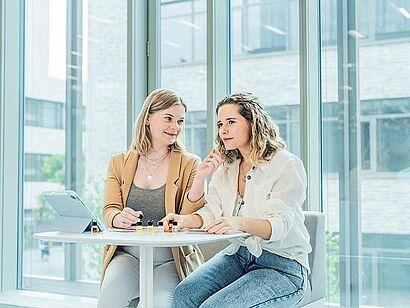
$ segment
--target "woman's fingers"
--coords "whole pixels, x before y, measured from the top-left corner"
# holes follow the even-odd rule
[[[123,223],[128,224],[130,225],[136,222],[133,218],[125,217],[127,216],[122,216],[120,220],[122,224]]]
[[[221,228],[217,231],[213,233],[215,234],[226,234],[229,230],[230,232],[230,230],[229,226],[226,226]]]
[[[129,229],[131,227],[131,223],[123,222],[121,222],[121,228],[125,229]]]
[[[224,221],[224,218],[221,217],[214,220],[214,221],[205,228],[205,230],[207,230],[218,224],[219,224]]]
[[[173,213],[169,213],[169,214],[165,216],[162,220],[164,223],[164,229],[165,231],[169,231],[170,229],[170,222],[173,220],[177,220],[177,216],[179,215]]]
[[[122,217],[122,221],[128,223],[128,222],[132,224],[135,223],[140,220],[139,218],[134,215],[131,215],[127,213],[123,213]]]
[[[230,228],[226,225],[227,224],[221,223],[217,225],[212,228],[208,231],[209,233],[218,234],[224,234],[220,231],[226,228]]]
[[[210,233],[214,233],[217,229],[218,230],[225,225],[225,220],[222,218],[216,218],[211,224],[205,228],[206,231]]]
[[[123,221],[132,224],[134,224],[139,221],[142,217],[143,216],[141,211],[135,211],[132,209],[128,207],[125,207],[122,211],[120,215],[121,215]]]
[[[211,159],[215,160],[218,164],[222,163],[222,159],[219,155],[213,154],[211,157]]]
[[[124,212],[128,214],[130,216],[135,217],[133,218],[139,219],[142,213],[141,211],[135,211],[131,208],[127,207],[125,207],[123,211]]]
[[[216,157],[212,157],[210,161],[212,162],[215,168],[216,169],[220,164],[220,163],[217,159]]]
[[[212,172],[214,172],[216,170],[214,165],[211,161],[207,161],[206,164],[211,171]]]

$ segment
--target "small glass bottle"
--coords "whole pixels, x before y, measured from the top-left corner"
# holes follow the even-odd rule
[[[97,224],[97,221],[95,220],[92,221],[91,232],[93,234],[98,234],[99,232],[99,228]]]
[[[174,233],[178,232],[178,222],[175,220],[173,220],[172,223],[172,232]]]
[[[150,219],[147,223],[147,233],[149,234],[153,234],[154,232],[153,221],[151,220]]]
[[[136,224],[136,231],[137,235],[141,235],[143,230],[142,223],[142,221],[138,221]]]
[[[164,234],[164,228],[163,221],[158,221],[157,224],[157,230],[158,234]]]

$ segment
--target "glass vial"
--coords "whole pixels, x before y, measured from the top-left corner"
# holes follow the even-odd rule
[[[173,220],[172,223],[172,231],[173,233],[178,232],[178,225],[177,221]]]
[[[164,234],[164,226],[163,221],[158,221],[157,226],[157,232],[160,234]]]
[[[136,231],[137,235],[141,235],[143,230],[142,223],[142,221],[138,221],[136,225]]]
[[[99,232],[99,228],[97,224],[97,221],[95,220],[92,221],[91,232],[93,234],[98,234]]]
[[[147,223],[147,233],[149,234],[153,234],[154,232],[153,221],[151,220],[150,219]]]

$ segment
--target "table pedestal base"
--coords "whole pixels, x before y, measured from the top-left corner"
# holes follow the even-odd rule
[[[154,308],[153,301],[153,246],[140,246],[139,251],[140,249],[140,302],[139,307],[146,308]]]

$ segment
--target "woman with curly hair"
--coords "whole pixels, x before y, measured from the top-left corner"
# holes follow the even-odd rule
[[[309,271],[308,254],[311,250],[308,233],[304,225],[304,216],[301,208],[306,196],[306,172],[300,159],[285,149],[285,144],[280,137],[278,128],[263,108],[256,97],[248,93],[237,93],[228,96],[218,103],[216,111],[218,132],[216,138],[218,151],[212,151],[198,167],[195,181],[204,182],[207,177],[212,175],[204,207],[189,215],[167,214],[165,221],[177,220],[179,228],[204,228],[207,232],[215,234],[224,234],[234,231],[242,231],[250,234],[246,238],[233,240],[232,244],[199,267],[175,288],[172,307],[288,307],[293,306],[300,301],[307,288],[307,276]]]

